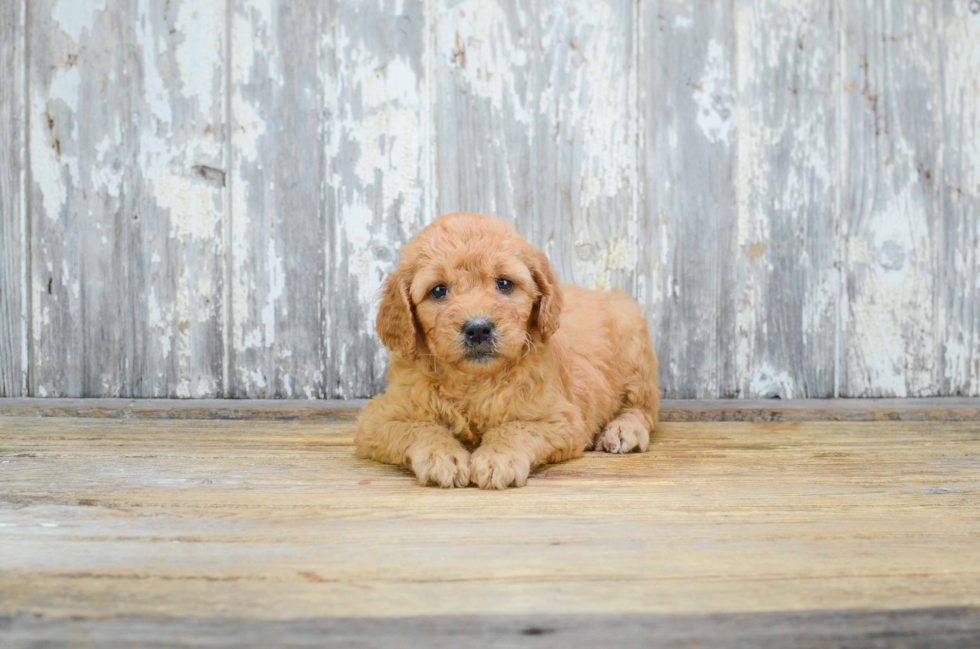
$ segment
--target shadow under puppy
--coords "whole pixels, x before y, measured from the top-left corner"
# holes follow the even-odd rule
[[[386,392],[368,403],[361,414],[355,442],[358,456],[413,469],[420,483],[462,487],[472,482],[484,489],[524,485],[533,467],[580,456],[589,447],[613,453],[645,451],[658,416],[657,358],[639,305],[621,291],[596,291],[557,282],[546,255],[535,249],[502,219],[464,213],[440,216],[403,249],[399,266],[385,279],[376,332],[391,352]]]

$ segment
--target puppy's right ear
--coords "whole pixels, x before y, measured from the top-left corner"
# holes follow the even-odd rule
[[[418,351],[417,335],[418,333],[409,291],[410,281],[407,270],[399,268],[389,274],[381,290],[381,301],[376,323],[376,330],[382,342],[389,350],[411,356],[417,355]]]

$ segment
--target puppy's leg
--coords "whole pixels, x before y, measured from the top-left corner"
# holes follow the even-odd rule
[[[583,430],[581,424],[576,428],[566,422],[559,424],[552,422],[513,421],[488,430],[483,437],[481,445],[470,457],[470,479],[482,489],[504,489],[511,485],[521,487],[525,485],[531,469],[546,463],[558,462],[581,456],[588,444],[584,435],[574,433]]]
[[[647,451],[651,432],[656,426],[659,413],[659,389],[657,379],[657,360],[652,343],[645,328],[634,332],[626,348],[626,358],[632,359],[623,394],[623,406],[615,418],[599,433],[594,442],[594,449],[614,453],[626,453],[636,450],[643,452]]]
[[[391,419],[384,419],[385,408],[376,406],[370,409],[370,402],[362,415],[355,439],[356,453],[358,457],[406,467],[413,471],[421,485],[433,483],[444,488],[465,486],[469,484],[469,454],[449,429],[436,423]]]

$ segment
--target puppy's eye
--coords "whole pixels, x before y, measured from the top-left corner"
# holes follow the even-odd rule
[[[507,279],[503,278],[498,278],[496,281],[497,290],[504,293],[508,293],[513,290],[514,286],[513,282]]]
[[[430,292],[431,297],[436,300],[440,300],[446,297],[448,293],[448,288],[445,284],[440,284],[433,288]]]

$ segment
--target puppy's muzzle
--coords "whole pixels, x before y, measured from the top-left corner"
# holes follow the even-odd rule
[[[481,350],[491,351],[495,340],[495,328],[493,322],[487,318],[473,318],[464,323],[461,330],[463,341],[466,347],[476,350]]]

